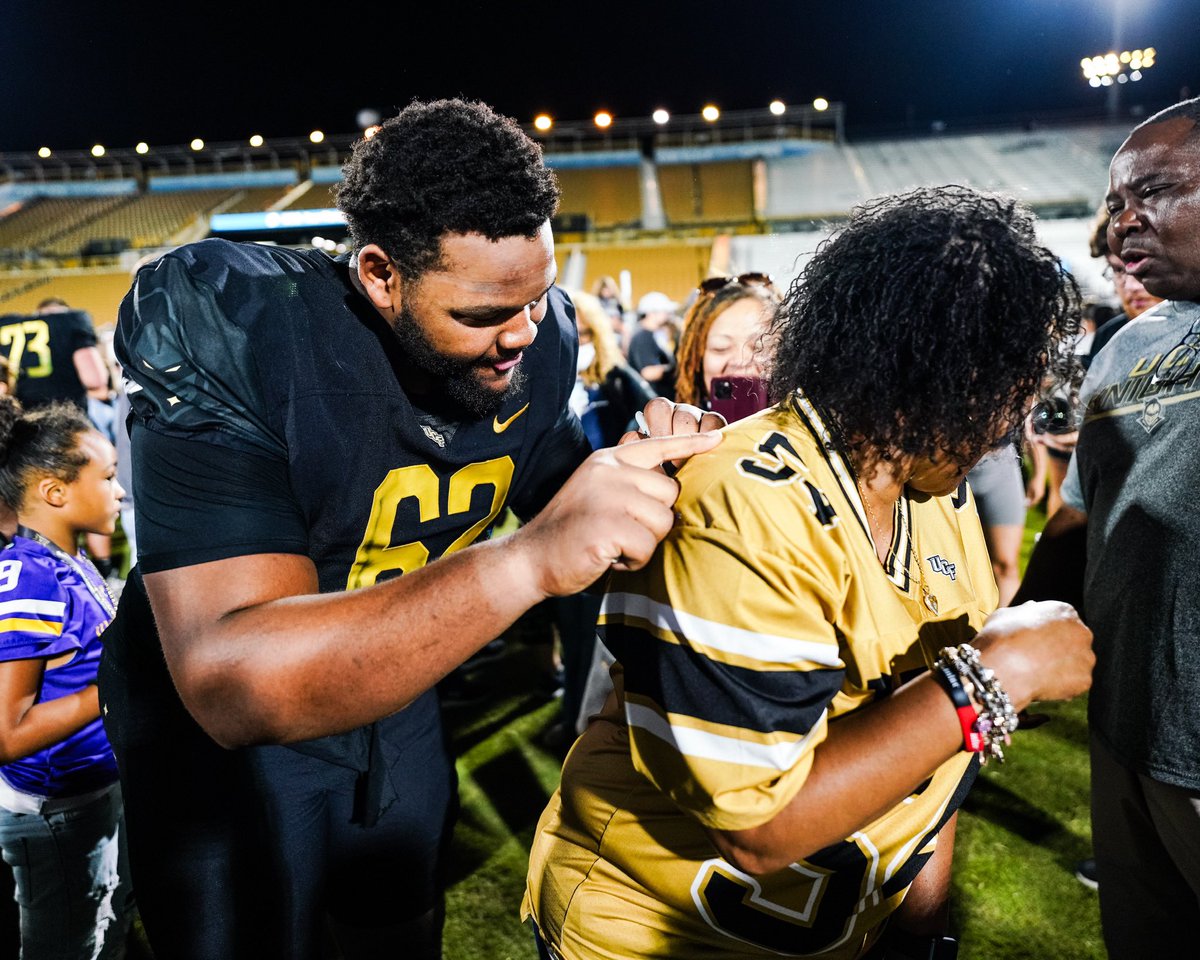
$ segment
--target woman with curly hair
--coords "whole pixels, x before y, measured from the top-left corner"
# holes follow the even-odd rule
[[[712,381],[717,377],[738,376],[761,378],[765,370],[766,353],[764,337],[779,305],[779,297],[766,274],[746,274],[738,277],[710,279],[701,284],[698,295],[685,315],[677,360],[676,401],[711,410]]]
[[[955,816],[983,758],[1002,759],[1019,712],[1034,700],[1070,698],[1088,688],[1091,668],[1090,633],[1065,603],[1033,603],[995,613],[996,587],[965,473],[1022,420],[1048,366],[1063,363],[1056,345],[1077,330],[1077,292],[1056,258],[1035,239],[1032,215],[1013,199],[945,186],[879,199],[862,206],[808,264],[775,319],[770,384],[775,407],[727,428],[721,446],[680,469],[676,524],[646,568],[611,578],[601,616],[601,636],[617,657],[616,695],[572,750],[533,844],[526,906],[550,955],[575,960],[618,956],[736,958],[819,955],[830,960],[876,956],[953,957],[944,934]]]

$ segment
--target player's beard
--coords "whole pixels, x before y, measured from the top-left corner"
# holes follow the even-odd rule
[[[480,382],[477,371],[482,366],[478,360],[462,360],[446,356],[438,351],[425,336],[419,323],[406,307],[402,307],[393,326],[394,333],[406,355],[418,368],[438,379],[444,393],[478,419],[483,419],[497,413],[508,396],[518,391],[525,382],[524,363],[519,363],[514,370],[505,389],[499,391],[488,388]]]

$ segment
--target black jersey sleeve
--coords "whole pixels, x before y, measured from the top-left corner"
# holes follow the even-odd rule
[[[72,311],[70,315],[69,341],[72,352],[87,347],[95,346],[98,342],[92,319],[89,314],[83,311]]]
[[[307,524],[290,489],[286,461],[230,448],[166,436],[135,421],[131,433],[134,496],[140,566],[147,573],[233,557],[265,553],[308,554]]]
[[[245,295],[227,293],[236,280],[235,268],[223,259],[224,245],[208,241],[175,250],[141,269],[121,305],[113,346],[129,387],[133,419],[166,436],[195,439],[260,455],[284,457],[287,449],[279,430],[271,425],[269,405],[248,330],[238,318],[269,315],[271,304],[247,303]]]

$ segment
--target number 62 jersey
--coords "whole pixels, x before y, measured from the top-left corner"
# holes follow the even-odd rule
[[[538,335],[523,355],[524,383],[512,390],[495,416],[474,419],[445,399],[416,400],[403,388],[407,358],[386,322],[352,284],[348,264],[317,252],[207,239],[172,251],[141,269],[122,304],[114,346],[128,384],[140,568],[149,573],[238,556],[283,553],[306,555],[315,564],[321,593],[365,587],[413,571],[486,535],[505,505],[528,517],[549,499],[589,450],[581,429],[566,403],[575,377],[576,338],[572,305],[562,292],[552,288]],[[155,638],[115,637],[109,650],[135,668],[163,661]],[[365,731],[354,731],[334,752],[366,754]]]
[[[850,467],[811,404],[799,393],[795,400],[729,426],[719,448],[684,465],[676,525],[645,569],[612,577],[601,613],[601,634],[620,664],[614,670],[616,694],[568,755],[560,787],[542,816],[533,846],[524,914],[533,916],[546,941],[567,960],[808,956],[850,960],[868,948],[936,847],[938,832],[958,808],[978,768],[972,754],[958,753],[891,811],[841,841],[774,873],[750,876],[719,857],[707,830],[742,830],[769,822],[800,792],[830,727],[926,669],[941,647],[968,641],[997,603],[995,584],[973,501],[965,484],[953,498],[899,498],[887,563],[878,560]],[[898,728],[887,733],[899,741],[914,734]],[[923,603],[922,580],[937,602]]]

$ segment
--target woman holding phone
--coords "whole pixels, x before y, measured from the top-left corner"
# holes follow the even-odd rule
[[[762,273],[748,273],[733,277],[713,277],[700,284],[699,294],[685,315],[678,357],[676,401],[721,413],[731,422],[767,406],[766,391],[762,384],[767,354],[763,339],[781,301],[769,276]]]

